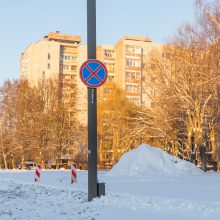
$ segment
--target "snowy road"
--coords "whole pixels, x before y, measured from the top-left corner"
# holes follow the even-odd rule
[[[41,183],[34,183],[34,171],[6,171],[0,170],[0,220],[63,220],[127,220],[144,220],[148,219],[153,220],[193,220],[197,219],[202,220],[218,220],[220,215],[220,172],[216,173],[202,173],[198,168],[187,162],[178,160],[160,151],[148,149],[146,156],[143,151],[129,154],[122,158],[112,171],[108,172],[99,172],[99,182],[106,182],[106,196],[96,199],[91,202],[87,202],[87,171],[78,171],[78,180],[77,184],[70,185],[70,171],[42,171],[41,179]],[[135,165],[129,168],[130,163]]]
[[[119,219],[145,219],[148,217],[151,219],[200,219],[219,219],[220,209],[220,174],[216,173],[194,176],[174,178],[172,177],[151,178],[142,177],[141,179],[112,177],[103,173],[99,177],[106,182],[107,194],[106,196],[89,203],[87,201],[87,172],[79,172],[79,183],[76,185],[70,185],[70,175],[69,171],[43,171],[41,183],[33,183],[33,177],[34,175],[32,171],[20,172],[9,172],[0,171],[0,219],[5,220],[26,220],[30,219],[43,220],[69,219],[78,220],[94,219],[98,220]]]

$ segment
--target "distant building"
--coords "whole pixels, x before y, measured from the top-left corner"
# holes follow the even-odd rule
[[[65,99],[65,104],[68,105],[68,103],[74,95],[73,92],[73,88],[77,88],[78,93],[78,97],[76,105],[76,109],[71,109],[71,106],[68,106],[70,117],[75,110],[77,113],[77,117],[84,126],[87,122],[87,116],[86,111],[87,107],[86,100],[86,87],[82,83],[79,77],[79,69],[82,63],[86,60],[87,56],[87,49],[86,45],[81,44],[81,36],[74,36],[65,34],[50,32],[47,36],[37,42],[32,44],[21,54],[20,65],[20,75],[21,79],[26,79],[33,85],[37,85],[40,80],[44,79],[51,78],[59,80],[62,84],[62,95]],[[70,118],[69,124],[71,125],[72,122]]]
[[[41,40],[32,44],[21,54],[20,65],[20,75],[21,79],[27,79],[33,85],[37,85],[39,81],[49,78],[58,79],[62,86],[62,91],[63,103],[67,106],[70,115],[69,126],[74,123],[75,118],[82,124],[82,129],[87,126],[87,88],[81,81],[79,74],[79,70],[82,63],[87,60],[87,46],[82,44],[80,36],[76,36],[64,34],[57,32],[51,32]],[[115,84],[125,91],[125,95],[130,101],[139,106],[145,106],[149,108],[154,108],[156,104],[152,98],[156,93],[155,79],[149,74],[154,70],[150,63],[148,63],[147,59],[152,50],[157,49],[162,57],[162,45],[153,44],[151,38],[146,38],[129,36],[125,36],[114,45],[99,45],[97,48],[97,58],[106,65],[108,72],[107,82],[98,89],[98,97],[105,99],[112,91],[112,85]],[[112,157],[111,140],[111,135],[101,142],[103,156],[107,160]],[[77,87],[77,98],[76,105],[71,106],[71,98],[75,98],[74,93]],[[71,115],[76,116],[71,118]]]
[[[162,58],[162,53],[163,45],[157,44],[153,44],[151,38],[147,38],[130,36],[125,36],[117,42],[115,46],[110,46],[102,45],[97,48],[97,57],[106,64],[109,73],[108,82],[114,82],[121,88],[125,90],[126,96],[130,101],[139,106],[141,105],[150,108],[154,108],[156,104],[152,98],[156,93],[155,80],[150,73],[154,70],[153,69],[150,64],[147,63],[147,60],[152,50],[157,50]],[[109,86],[105,89],[104,87],[103,90],[104,96],[110,93],[111,88]]]
[[[97,47],[97,59],[98,59],[104,63],[106,67],[108,72],[108,76],[107,81],[102,87],[100,87],[99,91],[101,94],[101,96],[105,98],[107,95],[111,93],[111,85],[112,83],[116,83],[116,51],[114,47],[114,46],[101,45]]]
[[[62,91],[63,97],[65,97],[65,102],[68,107],[68,101],[74,96],[72,88],[76,86],[78,92],[77,96],[78,96],[76,107],[73,111],[69,105],[70,116],[74,110],[78,112],[77,115],[78,120],[86,127],[87,122],[87,88],[81,81],[79,75],[79,69],[81,65],[87,58],[87,46],[82,44],[81,43],[81,37],[66,34],[62,34],[58,32],[50,32],[43,39],[29,45],[27,49],[21,54],[20,65],[20,75],[21,79],[26,79],[33,85],[37,85],[40,80],[50,78],[59,79],[63,86]],[[99,95],[106,97],[111,91],[111,83],[115,83],[121,88],[125,90],[126,96],[127,98],[137,105],[141,106],[141,98],[142,100],[142,105],[151,108],[155,107],[155,103],[149,98],[149,94],[153,96],[157,93],[154,87],[154,80],[150,78],[148,71],[151,67],[145,68],[149,65],[147,63],[147,58],[151,50],[155,48],[161,50],[163,45],[153,44],[151,38],[146,38],[129,36],[125,36],[117,42],[115,46],[109,45],[101,45],[97,47],[97,58],[106,64],[108,75],[107,83],[98,90]],[[71,119],[69,123],[71,124]]]

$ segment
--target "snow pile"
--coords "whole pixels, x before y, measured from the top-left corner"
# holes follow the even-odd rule
[[[193,164],[184,160],[182,160],[171,155],[159,148],[152,147],[145,144],[141,144],[137,149],[129,151],[123,155],[117,164],[113,167],[109,173],[109,175],[131,176],[134,177],[141,176],[170,174],[177,175],[200,174],[203,172]]]

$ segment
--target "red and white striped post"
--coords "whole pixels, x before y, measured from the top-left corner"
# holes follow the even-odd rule
[[[35,177],[35,182],[39,182],[40,180],[41,164],[40,166],[40,164],[36,164]]]
[[[71,184],[75,183],[73,182],[77,183],[77,167],[76,163],[72,163],[74,164],[71,164]]]

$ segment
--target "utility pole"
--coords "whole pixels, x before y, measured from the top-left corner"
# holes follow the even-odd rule
[[[142,111],[143,105],[143,93],[142,95],[143,87],[143,47],[141,47],[141,69],[140,84],[140,107]],[[142,144],[142,137],[140,137],[140,144]]]
[[[142,110],[143,102],[143,96],[142,92],[143,88],[143,64],[144,66],[143,61],[143,49],[141,46],[141,71],[140,86],[140,105]]]
[[[88,199],[90,202],[93,198],[97,197],[97,89],[95,88],[89,88],[88,86]],[[87,43],[88,47],[87,48],[88,60],[91,59],[96,59],[96,0],[87,0]]]

